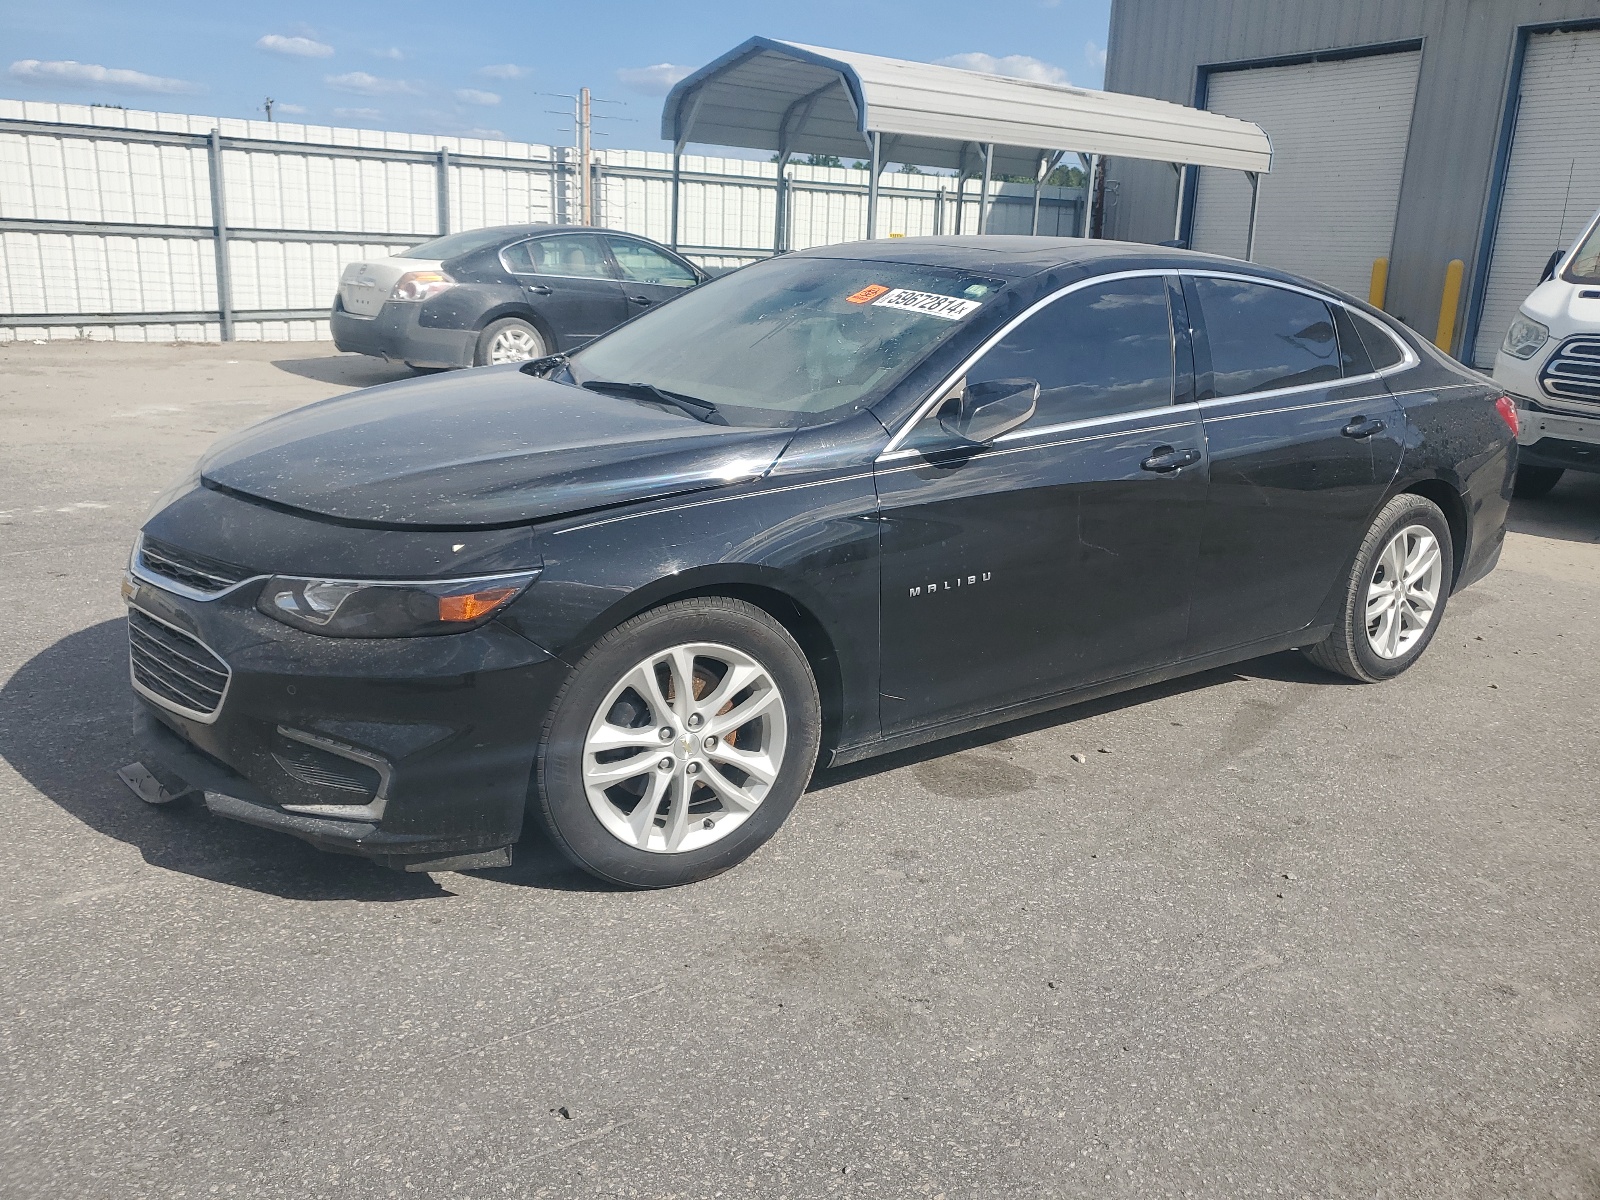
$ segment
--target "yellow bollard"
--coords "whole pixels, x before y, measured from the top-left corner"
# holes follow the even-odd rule
[[[1448,264],[1446,273],[1438,325],[1434,342],[1437,347],[1447,353],[1451,351],[1456,325],[1464,272],[1464,261],[1455,258]]]
[[[1382,310],[1385,303],[1389,269],[1389,259],[1385,257],[1379,257],[1373,261],[1369,291],[1369,303],[1375,308]]]

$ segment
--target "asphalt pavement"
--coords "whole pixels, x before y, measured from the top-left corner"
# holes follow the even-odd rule
[[[1452,601],[1430,652],[1400,680],[1368,687],[1323,675],[1294,655],[1275,656],[819,776],[780,835],[746,864],[709,883],[648,895],[600,888],[530,834],[506,871],[403,875],[198,812],[148,809],[113,774],[133,757],[120,577],[133,534],[153,497],[220,434],[281,409],[409,373],[312,344],[183,346],[59,343],[0,347],[0,653],[0,1196],[93,1198],[642,1197],[1600,1197],[1600,619],[1600,477],[1567,477],[1546,500],[1518,504],[1500,569]]]

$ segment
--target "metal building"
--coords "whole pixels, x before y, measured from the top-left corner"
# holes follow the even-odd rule
[[[1106,89],[1186,103],[1258,123],[1273,141],[1273,171],[1261,181],[1255,258],[1367,296],[1375,259],[1390,260],[1384,308],[1431,337],[1437,331],[1450,260],[1464,261],[1464,295],[1449,340],[1457,357],[1487,367],[1507,327],[1553,251],[1569,244],[1600,203],[1600,0],[1113,0]],[[1181,181],[1165,166],[1116,159],[1107,164],[1104,236],[1154,242],[1178,236],[1197,249],[1240,255],[1244,244],[1242,183],[1228,172],[1190,171]]]

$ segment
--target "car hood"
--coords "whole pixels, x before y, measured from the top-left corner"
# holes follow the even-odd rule
[[[374,525],[455,528],[518,524],[727,485],[765,474],[792,436],[792,431],[705,424],[673,409],[551,382],[510,367],[473,370],[375,387],[311,405],[257,424],[214,446],[200,463],[201,479],[210,486],[337,520]]]

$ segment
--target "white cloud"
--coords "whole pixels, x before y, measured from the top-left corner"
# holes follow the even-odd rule
[[[381,111],[373,108],[336,108],[332,110],[333,116],[343,119],[362,120],[372,120],[381,116]]]
[[[332,88],[361,95],[373,96],[397,94],[418,94],[418,88],[408,81],[374,76],[366,72],[356,71],[325,77],[325,83]]]
[[[483,106],[492,106],[497,105],[501,102],[501,98],[497,93],[468,88],[455,90],[455,97],[465,103]]]
[[[523,77],[529,73],[527,68],[511,63],[486,65],[478,69],[477,73],[488,78],[503,79],[514,79]]]
[[[617,70],[616,76],[623,85],[643,93],[653,95],[666,95],[676,83],[692,72],[694,68],[666,63],[661,63],[641,68],[624,68]]]
[[[172,94],[201,91],[198,85],[179,79],[160,77],[133,70],[77,62],[73,60],[47,61],[26,59],[12,62],[9,69],[10,77],[20,82],[44,86],[91,87],[113,91]]]
[[[307,112],[306,107],[298,104],[283,102],[275,102],[273,111],[291,115],[301,115]]]
[[[1095,41],[1091,40],[1086,43],[1085,56],[1090,65],[1096,69],[1103,70],[1106,64],[1107,56],[1107,51],[1105,47],[1098,45]]]
[[[403,60],[405,56],[401,50],[395,47],[376,49],[370,51],[374,56],[380,58],[392,61],[399,61]]]
[[[1070,83],[1066,70],[1027,55],[996,56],[980,52],[966,52],[936,60],[938,64],[982,73],[1012,77],[1034,82],[1062,85]]]
[[[262,36],[255,44],[257,48],[271,52],[288,56],[314,58],[325,58],[334,55],[334,47],[307,37],[270,34]]]

